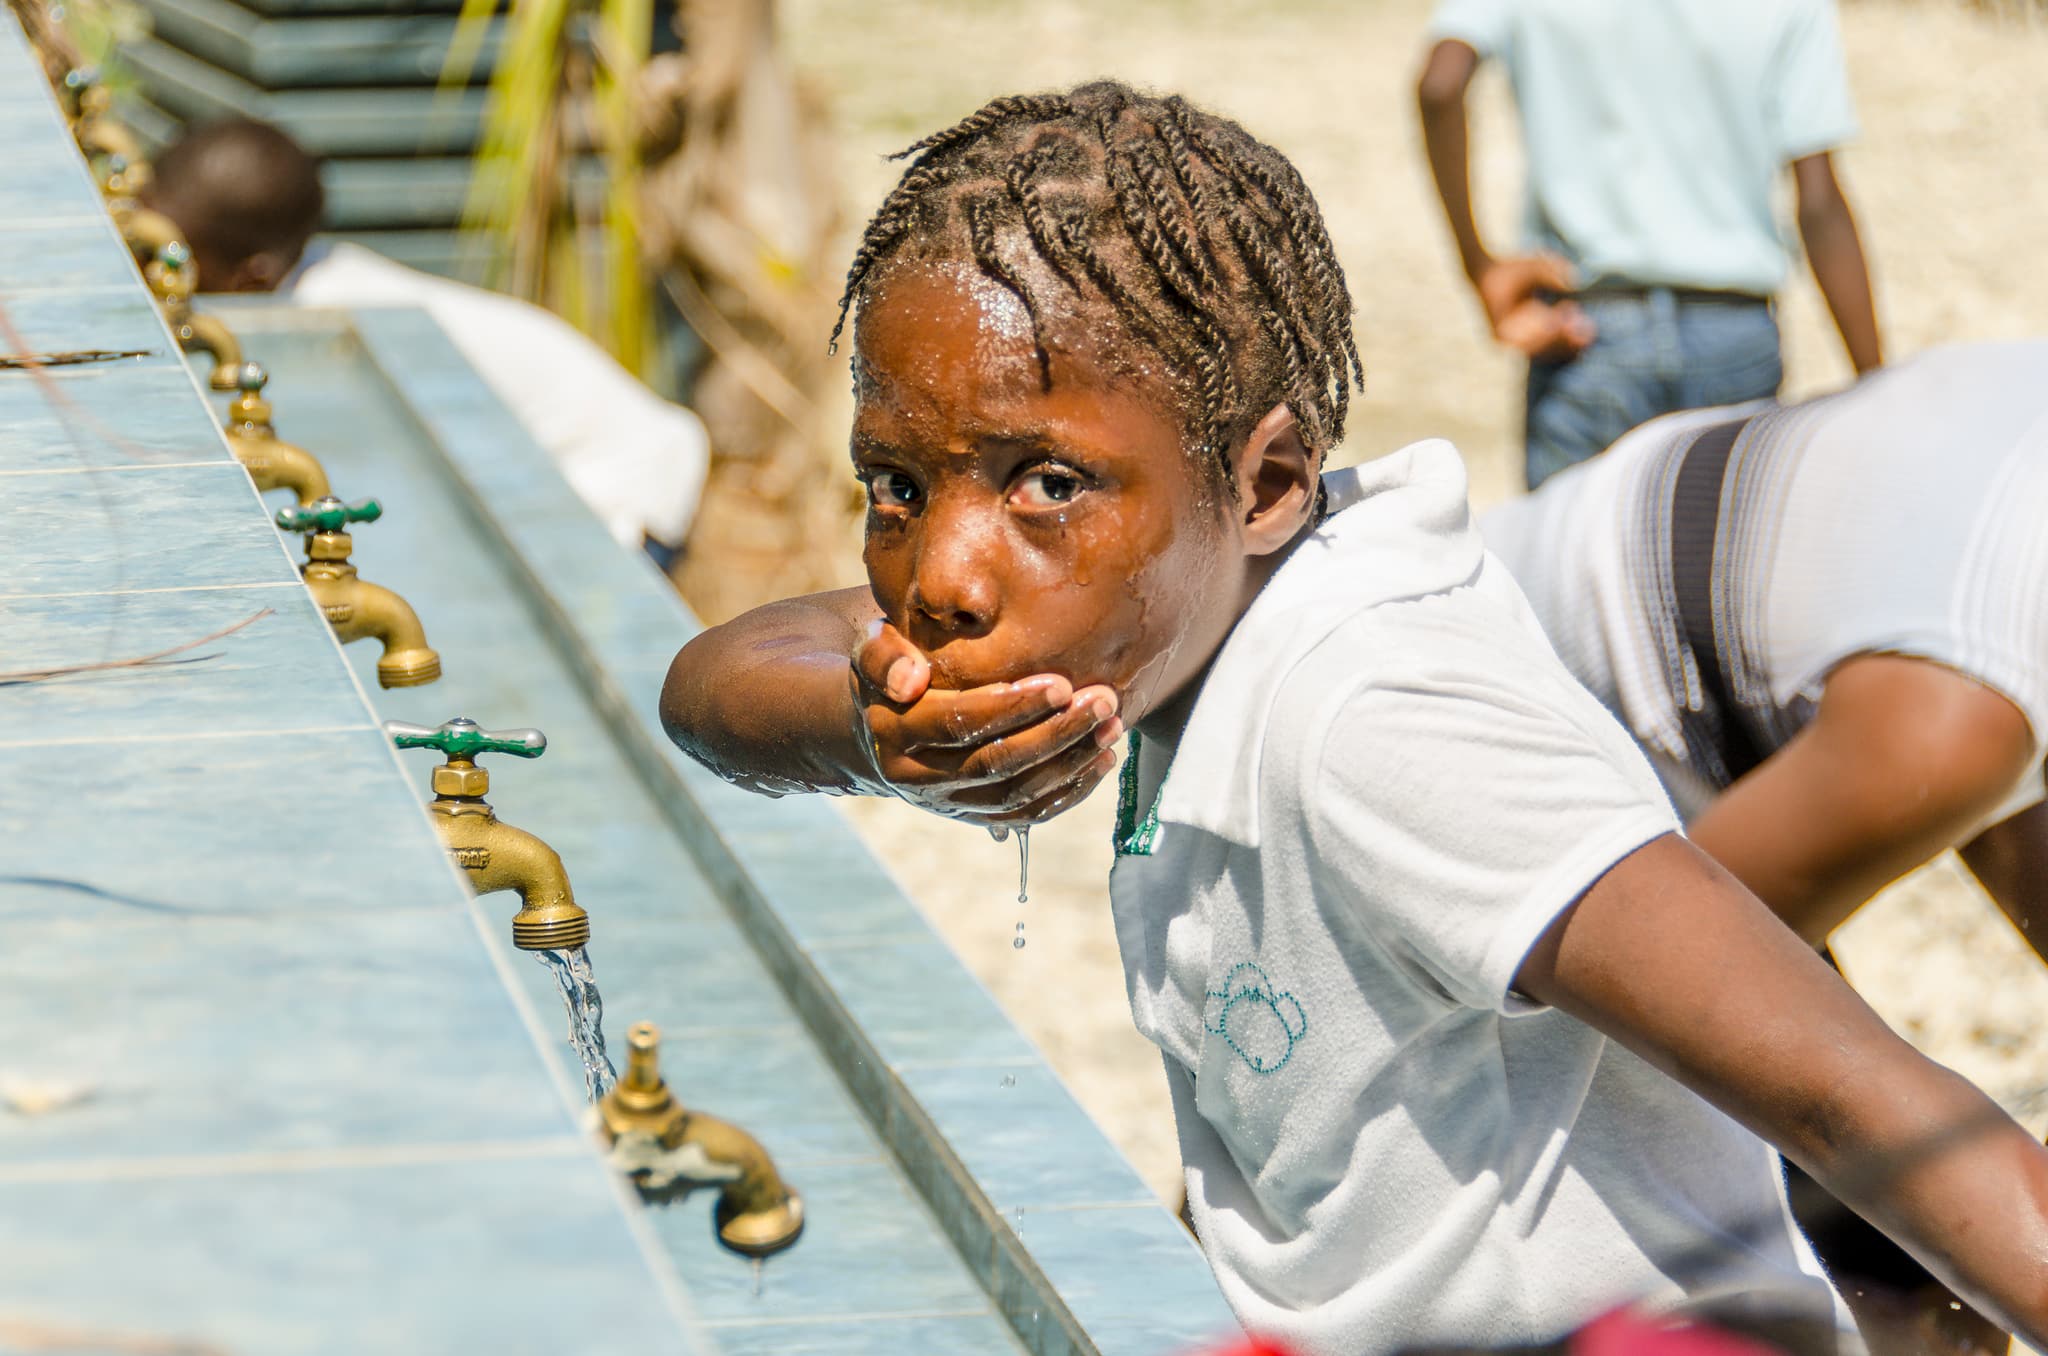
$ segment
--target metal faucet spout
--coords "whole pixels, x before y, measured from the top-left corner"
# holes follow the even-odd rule
[[[572,950],[587,944],[591,931],[588,915],[576,902],[561,859],[543,840],[498,819],[488,802],[489,773],[475,762],[482,753],[498,753],[531,759],[545,752],[547,740],[539,730],[486,731],[466,717],[455,717],[437,729],[393,720],[384,726],[398,748],[430,748],[440,751],[448,761],[434,769],[430,783],[435,796],[429,805],[437,832],[478,895],[508,889],[519,893],[523,906],[513,920],[514,945],[529,951]]]
[[[323,467],[309,452],[279,438],[271,421],[272,407],[261,393],[269,378],[260,363],[244,362],[235,376],[240,392],[229,408],[225,425],[228,445],[260,492],[285,487],[293,492],[302,508],[330,495],[330,486]]]
[[[373,499],[352,507],[329,495],[302,509],[280,509],[275,520],[280,529],[307,533],[307,560],[301,568],[304,581],[339,639],[344,644],[366,637],[378,639],[384,648],[376,669],[382,688],[418,686],[438,680],[442,671],[439,655],[426,644],[423,628],[414,609],[401,597],[387,588],[362,580],[349,560],[353,542],[344,528],[348,523],[374,521],[383,511]]]
[[[638,1179],[644,1191],[658,1194],[679,1183],[718,1184],[721,1193],[715,1214],[718,1236],[727,1247],[750,1256],[763,1257],[794,1244],[803,1229],[802,1198],[783,1181],[765,1149],[753,1136],[723,1120],[684,1108],[672,1095],[658,1068],[659,1030],[643,1021],[629,1029],[627,1070],[598,1106],[599,1122],[613,1146],[613,1161]]]
[[[171,322],[174,333],[185,351],[199,350],[212,355],[213,364],[208,381],[210,389],[217,391],[236,390],[238,373],[243,363],[239,341],[217,317],[188,310]]]
[[[438,796],[430,805],[437,831],[478,895],[500,890],[516,891],[523,905],[512,921],[514,945],[528,951],[567,950],[586,945],[590,936],[589,916],[575,901],[567,873],[558,854],[534,835],[497,819],[494,811],[478,797]],[[453,759],[435,774],[438,784],[444,771],[459,774],[477,771],[469,760]]]

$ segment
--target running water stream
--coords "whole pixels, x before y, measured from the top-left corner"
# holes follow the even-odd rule
[[[595,1103],[613,1088],[617,1076],[606,1050],[602,1029],[603,1006],[586,947],[538,952],[538,959],[551,971],[561,992],[569,1019],[569,1042],[581,1061],[589,1100]]]

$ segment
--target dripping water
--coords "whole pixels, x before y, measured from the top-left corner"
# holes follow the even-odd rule
[[[1026,825],[1018,828],[1016,832],[1020,855],[1019,884],[1017,902],[1021,905],[1028,902],[1029,842],[1030,827]]]
[[[616,1081],[616,1072],[606,1051],[602,1029],[603,1007],[586,947],[538,952],[538,959],[551,971],[561,992],[569,1019],[568,1039],[579,1058],[585,1078],[587,1096],[594,1103],[610,1091]]]

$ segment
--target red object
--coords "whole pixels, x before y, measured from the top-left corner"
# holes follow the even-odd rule
[[[1288,1349],[1257,1339],[1249,1339],[1236,1345],[1196,1354],[1194,1356],[1294,1356]]]
[[[1771,1347],[1703,1325],[1666,1326],[1656,1320],[1616,1310],[1594,1321],[1576,1334],[1570,1343],[1570,1356],[1778,1356]]]

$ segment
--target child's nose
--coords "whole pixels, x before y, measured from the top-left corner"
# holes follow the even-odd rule
[[[955,517],[952,521],[928,521],[914,575],[910,603],[917,613],[948,633],[980,634],[989,630],[995,618],[1000,591],[995,569],[998,550],[991,531]]]

